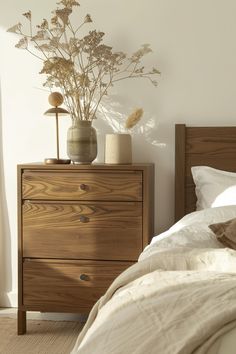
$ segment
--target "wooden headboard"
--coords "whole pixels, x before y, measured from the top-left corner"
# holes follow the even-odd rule
[[[194,183],[191,174],[191,166],[197,166],[204,165],[227,171],[236,172],[236,127],[188,127],[183,124],[177,124],[175,127],[175,221],[177,221],[186,214],[195,210],[196,200]]]

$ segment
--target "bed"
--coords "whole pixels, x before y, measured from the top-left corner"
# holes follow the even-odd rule
[[[125,271],[115,280],[106,293],[94,306],[85,325],[76,342],[72,354],[178,354],[235,354],[236,342],[236,251],[222,243],[222,235],[215,234],[215,230],[227,230],[232,221],[236,218],[236,166],[236,127],[188,127],[181,124],[176,126],[175,218],[176,222],[169,230],[153,238],[150,244],[141,254],[137,263]],[[195,211],[196,203],[199,210]]]

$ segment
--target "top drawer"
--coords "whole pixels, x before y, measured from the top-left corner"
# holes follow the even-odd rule
[[[142,172],[138,171],[117,171],[113,172],[107,171],[96,171],[66,172],[60,171],[24,170],[22,177],[22,199],[63,200],[92,200],[127,201],[142,201]]]

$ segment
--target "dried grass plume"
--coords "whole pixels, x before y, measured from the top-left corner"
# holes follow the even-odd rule
[[[143,109],[141,108],[139,108],[134,111],[134,112],[129,115],[125,123],[125,125],[126,129],[130,129],[134,127],[140,120],[143,115]]]

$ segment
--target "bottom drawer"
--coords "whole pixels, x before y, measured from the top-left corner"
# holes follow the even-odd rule
[[[72,312],[81,311],[89,311],[94,304],[105,292],[114,279],[124,270],[133,264],[133,262],[83,261],[59,260],[24,259],[23,266],[23,305],[44,311]]]

